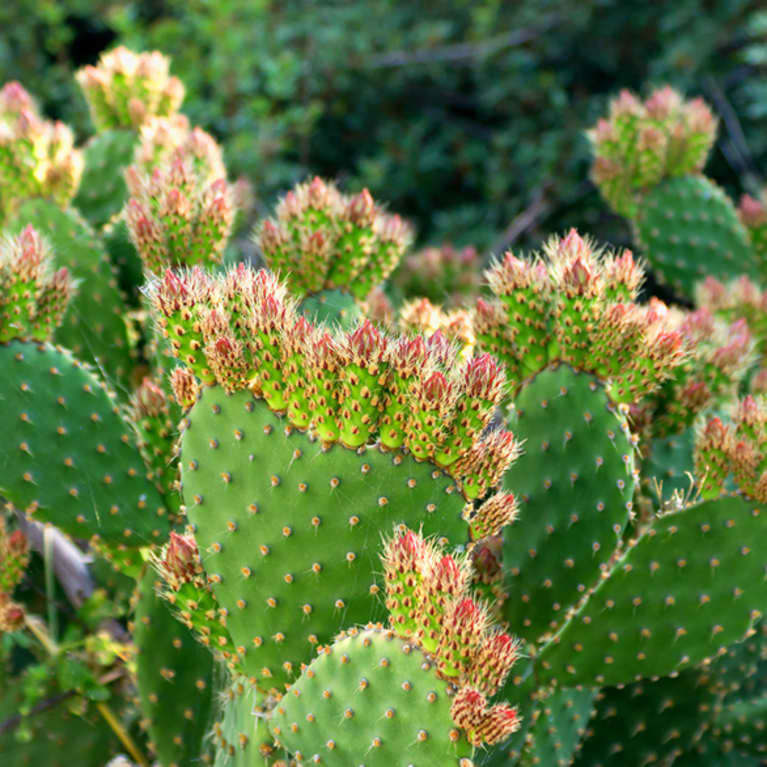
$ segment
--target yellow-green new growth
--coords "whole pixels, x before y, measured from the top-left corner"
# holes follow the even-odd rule
[[[88,102],[93,123],[99,131],[124,127],[136,129],[153,116],[170,116],[178,110],[184,97],[184,87],[180,80],[169,73],[169,59],[158,51],[137,54],[122,46],[102,54],[97,66],[87,66],[77,72],[76,77]]]
[[[74,139],[71,131],[64,123],[45,120],[40,114],[34,100],[18,82],[9,82],[0,89],[0,224],[10,215],[14,206],[25,199],[36,197],[50,198],[62,207],[72,198],[77,190],[83,169],[82,153],[74,148]]]
[[[642,191],[655,185],[665,178],[671,178],[701,171],[716,136],[717,123],[707,105],[699,97],[687,102],[670,86],[654,90],[644,102],[628,90],[624,90],[610,103],[608,119],[601,119],[587,134],[593,146],[595,159],[591,177],[608,202],[622,215],[632,219],[636,212],[637,197]]]

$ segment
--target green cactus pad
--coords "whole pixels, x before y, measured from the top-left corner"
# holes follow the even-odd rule
[[[724,751],[735,750],[745,755],[764,759],[767,752],[767,694],[758,698],[744,700],[728,704],[717,717],[713,732],[713,738],[720,743]]]
[[[763,767],[765,761],[755,757],[743,755],[734,750],[726,751],[717,743],[704,736],[692,749],[674,760],[673,767]],[[632,763],[622,762],[622,767],[632,767]]]
[[[694,431],[691,427],[679,434],[674,434],[667,437],[653,439],[649,446],[649,457],[643,462],[642,481],[646,490],[653,498],[656,481],[664,499],[668,499],[676,490],[685,495],[691,488],[691,475],[694,471],[693,455]]]
[[[589,689],[560,688],[539,702],[533,716],[534,720],[518,763],[524,767],[535,765],[568,765],[572,763],[574,753],[586,729],[591,714],[596,691]]]
[[[203,742],[207,722],[211,712],[213,677],[213,655],[196,641],[189,630],[172,615],[170,606],[155,593],[156,572],[150,567],[141,580],[139,587],[139,600],[136,606],[134,640],[138,649],[137,664],[137,683],[142,712],[148,723],[148,730],[153,749],[162,767],[180,767],[197,762],[203,753]]]
[[[724,695],[724,704],[760,697],[767,694],[767,625],[762,619],[755,627],[754,633],[741,642],[734,643],[727,648],[727,653],[716,660],[711,669],[712,682]]]
[[[101,227],[122,208],[129,194],[123,176],[123,170],[131,163],[137,139],[137,132],[126,129],[116,129],[102,132],[92,137],[84,148],[85,165],[78,193],[74,200],[74,204],[88,221],[95,227]]]
[[[464,502],[451,480],[428,463],[420,463],[399,453],[381,453],[373,448],[361,454],[336,445],[327,451],[300,432],[285,433],[286,423],[245,390],[229,396],[218,387],[207,389],[191,411],[181,440],[182,487],[189,520],[195,525],[200,554],[220,605],[228,609],[227,624],[236,646],[245,654],[245,667],[270,687],[292,682],[300,663],[311,658],[312,644],[326,642],[345,625],[382,616],[382,604],[374,598],[381,533],[389,533],[399,522],[430,535],[440,534],[455,544],[465,542],[468,528],[462,517]]]
[[[353,296],[345,291],[337,290],[324,290],[319,293],[308,296],[302,300],[299,306],[299,312],[309,320],[314,323],[322,322],[345,329],[350,329],[355,325],[362,315],[361,311]]]
[[[536,670],[540,680],[589,685],[614,685],[653,676],[663,676],[690,667],[744,636],[767,603],[767,581],[765,577],[766,558],[760,543],[767,528],[767,507],[738,496],[725,496],[658,517],[615,564],[609,576],[599,584],[587,601],[537,657]]]
[[[625,422],[610,403],[601,385],[591,376],[564,365],[538,374],[515,399],[515,412],[508,427],[524,441],[523,454],[504,476],[504,485],[520,499],[520,518],[504,531],[504,585],[508,595],[503,614],[518,635],[532,640],[553,629],[564,617],[568,607],[577,602],[596,581],[613,552],[629,518],[634,487],[634,451]]]
[[[73,358],[69,352],[50,346],[13,342],[0,347],[0,367],[3,371],[3,408],[4,437],[0,444],[0,493],[20,510],[27,510],[35,519],[53,523],[77,539],[99,534],[104,541],[138,546],[160,540],[169,534],[163,499],[157,488],[146,479],[146,468],[134,444],[131,430],[118,413],[113,396],[85,365]]]
[[[692,749],[708,726],[707,722],[717,700],[701,681],[701,673],[691,669],[673,678],[666,678],[655,681],[644,681],[619,688],[609,688],[599,692],[593,717],[589,724],[584,742],[575,763],[576,767],[621,767],[646,765],[650,764],[668,767],[683,753]]]
[[[473,748],[454,724],[450,712],[451,702],[450,685],[439,677],[422,652],[388,631],[368,629],[338,640],[315,659],[277,705],[269,724],[272,735],[301,763],[374,767],[472,767]]]
[[[88,224],[72,209],[62,210],[51,202],[43,200],[30,200],[20,206],[10,226],[11,231],[17,231],[30,224],[52,244],[57,266],[65,266],[80,283],[76,294],[70,303],[64,322],[56,331],[55,340],[86,361],[94,360],[105,373],[123,383],[128,383],[133,363],[126,325],[123,316],[126,309],[108,258],[101,242]]]
[[[243,680],[231,685],[224,694],[224,703],[221,720],[214,724],[212,740],[216,746],[214,767],[269,767],[275,764],[273,740],[267,728],[265,712],[262,697],[254,687]]]
[[[750,246],[748,233],[739,219],[732,203],[721,189],[705,177],[689,175],[667,180],[654,187],[641,201],[636,221],[637,236],[644,253],[659,277],[687,296],[693,296],[695,283],[709,276],[726,280],[738,274],[746,274],[752,277],[759,277],[758,263]]]

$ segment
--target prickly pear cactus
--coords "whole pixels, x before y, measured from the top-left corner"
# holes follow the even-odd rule
[[[554,238],[546,244],[542,257],[525,261],[509,253],[486,273],[495,300],[478,300],[474,316],[474,329],[478,346],[502,358],[513,373],[506,401],[509,426],[526,441],[523,455],[504,477],[504,485],[518,495],[522,512],[518,524],[507,530],[503,546],[504,615],[523,637],[533,640],[554,631],[569,618],[569,611],[597,583],[612,558],[630,520],[638,475],[635,437],[629,432],[628,409],[665,380],[684,358],[682,334],[668,326],[667,315],[656,306],[640,307],[632,303],[643,275],[629,251],[619,255],[604,253],[573,231],[564,238]]]
[[[9,226],[11,231],[18,231],[27,226],[33,226],[52,245],[56,264],[67,268],[81,286],[71,303],[68,313],[55,334],[55,339],[85,361],[94,362],[105,372],[112,382],[127,385],[134,363],[125,317],[126,307],[118,288],[117,279],[100,238],[86,222],[72,209],[61,210],[51,202],[43,200],[30,200],[18,208]]]
[[[475,512],[465,501],[486,495],[517,452],[510,432],[482,433],[501,394],[502,373],[488,356],[456,366],[455,352],[438,338],[429,347],[420,340],[387,338],[366,321],[353,331],[335,337],[297,317],[291,301],[273,277],[239,268],[213,281],[199,271],[166,277],[154,285],[152,297],[163,330],[186,369],[177,370],[172,379],[178,400],[192,406],[185,419],[181,447],[182,488],[187,510],[216,599],[228,610],[227,625],[244,668],[269,690],[290,683],[313,649],[350,622],[363,622],[378,614],[375,606],[377,555],[373,542],[395,523],[418,527],[456,545],[467,543],[474,528],[480,535],[494,534],[515,512],[512,495],[488,502]],[[209,385],[196,392],[195,374]],[[312,423],[313,435],[302,432]]]
[[[641,250],[660,279],[688,297],[694,295],[695,283],[709,275],[724,279],[740,272],[756,277],[763,271],[746,229],[739,219],[735,207],[723,191],[701,173],[716,134],[716,121],[701,98],[686,102],[669,86],[652,92],[644,102],[626,90],[611,103],[608,118],[600,120],[589,133],[595,156],[592,177],[605,198],[616,211],[632,221]]]
[[[354,196],[343,195],[335,186],[316,177],[309,183],[300,184],[280,202],[274,219],[265,219],[257,229],[257,242],[269,267],[284,278],[291,293],[305,299],[304,310],[309,320],[329,320],[350,324],[360,316],[354,299],[364,300],[374,287],[383,282],[397,265],[412,237],[410,230],[398,216],[385,214],[375,203],[366,189]]]
[[[77,73],[76,78],[82,89],[88,103],[93,123],[99,131],[128,127],[136,129],[154,116],[170,116],[178,110],[184,97],[184,87],[180,80],[169,73],[170,60],[158,51],[137,54],[121,46],[102,54],[97,66],[86,66]]]
[[[0,225],[5,223],[21,200],[38,197],[52,200],[57,205],[65,206],[77,190],[83,168],[82,154],[74,148],[72,131],[62,123],[48,121],[42,118],[33,99],[19,83],[9,81],[0,90]]]
[[[519,727],[517,710],[504,702],[489,706],[486,700],[501,686],[517,656],[516,642],[493,628],[485,611],[468,596],[466,564],[451,557],[409,530],[392,538],[383,553],[388,608],[391,614],[391,629],[370,625],[362,630],[352,628],[323,649],[276,706],[269,725],[277,743],[286,747],[300,763],[356,763],[362,758],[372,767],[394,763],[420,765],[442,764],[471,767],[476,747],[501,741]]]

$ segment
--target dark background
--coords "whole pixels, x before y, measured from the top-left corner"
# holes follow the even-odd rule
[[[452,0],[448,2],[300,2],[288,0],[8,0],[0,5],[0,82],[17,78],[39,98],[47,114],[68,121],[83,140],[91,130],[85,104],[71,75],[79,66],[96,61],[101,50],[122,43],[136,49],[158,48],[172,57],[172,70],[188,87],[183,112],[223,142],[231,176],[246,175],[256,187],[258,214],[267,212],[278,194],[310,173],[338,179],[349,192],[365,187],[416,223],[420,244],[475,244],[484,254],[498,253],[511,241],[515,248],[537,247],[544,235],[573,226],[619,245],[631,241],[626,223],[610,214],[588,179],[589,149],[584,134],[622,86],[645,92],[654,85],[670,83],[690,96],[703,95],[721,117],[720,135],[707,171],[734,196],[759,190],[767,164],[767,13],[758,9],[762,3],[737,0],[650,2],[643,0]]]

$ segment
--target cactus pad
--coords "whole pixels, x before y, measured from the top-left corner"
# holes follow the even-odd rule
[[[540,680],[566,679],[568,684],[611,685],[680,671],[718,653],[720,648],[744,637],[767,601],[764,551],[758,546],[767,525],[767,508],[744,497],[724,496],[657,517],[636,543],[627,550],[581,608],[537,657],[536,664]]]
[[[168,526],[162,496],[147,478],[144,463],[133,443],[130,429],[118,414],[114,398],[86,366],[74,359],[69,352],[49,346],[13,342],[0,347],[0,367],[4,370],[5,392],[3,402],[5,433],[0,448],[0,463],[3,467],[0,491],[13,505],[40,520],[52,522],[74,537],[80,538],[98,535],[105,541],[139,546],[167,535]]]
[[[712,182],[701,176],[683,176],[662,182],[645,196],[640,205],[636,222],[638,238],[649,261],[660,277],[687,296],[693,296],[695,283],[708,276],[725,279],[736,273],[743,273],[756,278],[759,273],[758,264],[749,242],[748,233],[738,218],[736,210],[724,192]]]
[[[505,531],[503,561],[507,599],[504,605],[505,617],[520,636],[533,639],[555,627],[564,618],[568,607],[576,603],[595,582],[611,556],[629,518],[634,487],[634,451],[625,422],[592,375],[575,373],[567,364],[538,374],[515,399],[516,421],[510,427],[525,440],[523,456],[504,474],[504,485],[514,490],[523,508],[519,520]]]
[[[227,626],[249,672],[267,686],[280,688],[294,678],[301,662],[310,659],[313,644],[327,642],[345,624],[368,621],[381,613],[374,599],[380,534],[401,523],[417,529],[421,524],[425,535],[439,534],[454,544],[465,543],[469,529],[462,517],[464,502],[453,481],[429,463],[420,463],[398,452],[382,453],[373,448],[360,453],[336,445],[327,450],[301,432],[286,430],[286,423],[246,390],[229,395],[218,387],[206,389],[190,413],[182,439],[182,486],[189,519],[194,524],[201,557],[219,603],[228,610]]]
[[[451,686],[436,675],[433,665],[419,649],[398,638],[393,632],[376,629],[354,631],[323,649],[277,706],[270,722],[270,730],[278,741],[301,762],[332,765],[364,764],[368,767],[389,767],[393,765],[472,767],[473,748],[453,723],[451,715]]]
[[[204,750],[203,743],[206,723],[211,712],[213,673],[213,655],[195,640],[190,630],[172,616],[169,606],[155,594],[156,573],[150,568],[142,578],[139,589],[140,597],[136,608],[134,640],[138,649],[137,668],[137,681],[142,711],[146,719],[153,749],[163,767],[178,767],[197,762]]]
[[[273,740],[267,728],[264,701],[255,688],[248,684],[246,680],[238,680],[225,691],[222,718],[213,725],[213,740],[216,746],[216,753],[214,767],[251,767],[256,764],[260,767],[286,767],[286,762],[276,759]]]
[[[707,721],[717,700],[702,683],[700,671],[689,670],[675,677],[635,683],[622,688],[609,688],[600,692],[597,697],[596,707],[580,752],[575,761],[576,767],[624,767],[628,764],[637,766],[650,764],[668,767],[683,753],[692,749],[707,727]]]

